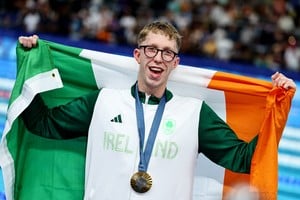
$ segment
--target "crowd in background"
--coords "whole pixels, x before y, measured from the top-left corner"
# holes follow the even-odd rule
[[[168,20],[177,27],[183,37],[182,53],[213,58],[225,61],[234,61],[253,65],[263,68],[270,68],[274,70],[285,69],[300,73],[300,0],[253,0],[249,1],[237,0],[16,0],[12,1],[0,1],[0,28],[9,29],[16,29],[29,34],[47,33],[69,37],[76,40],[85,39],[124,45],[135,45],[136,33],[147,23],[154,20]]]

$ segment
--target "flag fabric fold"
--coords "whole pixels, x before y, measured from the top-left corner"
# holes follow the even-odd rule
[[[19,116],[30,103],[36,94],[40,93],[46,104],[50,107],[66,103],[75,98],[101,87],[120,88],[129,88],[137,78],[138,66],[133,58],[67,46],[40,39],[37,48],[27,49],[18,44],[17,49],[17,76],[11,96],[7,113],[7,118],[0,146],[0,162],[4,177],[5,191],[8,200],[19,200],[36,199],[55,200],[59,199],[68,200],[83,199],[84,187],[86,137],[66,140],[57,140],[42,138],[28,132]],[[195,193],[203,199],[210,199],[214,197],[223,198],[239,183],[249,183],[260,192],[262,199],[276,199],[277,194],[278,152],[278,146],[288,115],[291,106],[291,102],[295,91],[278,88],[273,88],[270,82],[249,77],[189,66],[180,65],[170,76],[168,87],[174,94],[189,96],[205,100],[236,132],[241,139],[249,141],[259,133],[258,142],[252,162],[250,174],[237,174],[219,167],[217,169],[221,173],[209,172],[200,162],[198,178],[201,183],[207,182],[219,184],[223,187],[215,187],[210,184],[205,187],[195,187]]]

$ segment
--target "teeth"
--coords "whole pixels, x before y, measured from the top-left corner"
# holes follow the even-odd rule
[[[153,67],[151,67],[150,70],[158,72],[162,72],[163,70],[159,68]]]

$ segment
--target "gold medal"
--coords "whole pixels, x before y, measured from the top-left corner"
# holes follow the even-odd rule
[[[136,173],[132,175],[130,183],[133,190],[139,193],[144,193],[148,191],[151,188],[152,184],[152,179],[150,175],[146,172],[136,172]]]

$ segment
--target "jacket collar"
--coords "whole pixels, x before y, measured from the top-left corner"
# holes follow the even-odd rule
[[[149,97],[148,104],[152,105],[156,105],[159,104],[161,98],[159,98],[157,97],[152,95]],[[140,92],[139,90],[138,94],[141,102],[144,103],[145,103],[146,98],[146,94],[144,92]],[[172,92],[167,89],[166,90],[166,101],[168,102],[173,96]],[[131,87],[131,94],[135,99],[135,89],[137,82]]]

